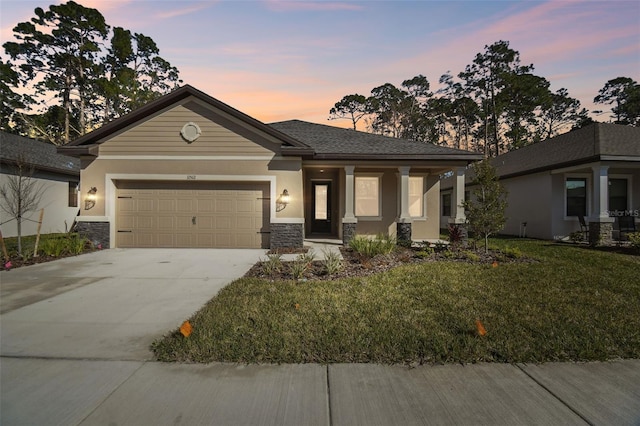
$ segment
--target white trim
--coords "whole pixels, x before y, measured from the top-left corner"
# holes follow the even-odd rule
[[[383,185],[382,178],[385,173],[375,172],[363,172],[359,173],[354,173],[354,214],[358,220],[367,221],[382,221],[382,197],[383,191],[382,187]],[[368,178],[374,177],[378,179],[378,216],[359,216],[355,213],[357,200],[356,191],[357,187],[356,182],[358,178]]]
[[[185,156],[157,155],[100,155],[97,160],[133,160],[138,161],[142,160],[147,161],[182,161],[187,160],[230,161],[240,160],[243,161],[270,161],[274,160],[281,161],[289,161],[293,160],[300,161],[300,158],[284,157],[274,155],[256,156]]]
[[[109,222],[109,217],[105,216],[77,216],[76,219],[77,222]]]
[[[302,220],[304,224],[304,219],[295,218],[291,219],[287,218],[277,218],[276,207],[277,194],[276,193],[276,177],[267,175],[206,175],[164,174],[139,174],[117,173],[107,173],[105,176],[105,217],[110,224],[110,244],[111,248],[115,247],[116,235],[115,225],[116,207],[116,196],[117,190],[115,184],[115,180],[142,181],[174,181],[195,182],[199,181],[210,182],[265,182],[269,183],[270,195],[270,223],[300,223],[296,220]]]
[[[302,218],[272,218],[269,223],[276,223],[281,224],[285,223],[298,224],[304,224],[306,219]]]

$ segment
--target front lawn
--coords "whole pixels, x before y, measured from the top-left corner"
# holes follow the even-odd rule
[[[444,260],[409,264],[381,273],[363,277],[318,281],[274,281],[256,278],[242,278],[231,284],[190,319],[192,334],[186,338],[177,330],[152,344],[158,360],[188,362],[293,363],[376,362],[380,363],[501,362],[527,362],[640,358],[640,256],[608,252],[553,242],[497,238],[491,242],[497,248],[514,247],[537,262],[487,264]],[[480,320],[487,332],[483,337],[478,334],[476,320]]]

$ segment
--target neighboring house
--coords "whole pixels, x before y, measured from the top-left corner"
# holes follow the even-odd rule
[[[36,234],[41,209],[45,209],[40,233],[47,233],[66,232],[71,228],[79,211],[78,198],[80,171],[80,163],[78,159],[57,153],[56,146],[17,135],[0,132],[0,185],[7,185],[10,176],[16,176],[16,162],[21,161],[33,168],[32,178],[36,180],[36,186],[43,191],[37,211],[31,212],[22,220],[22,235],[31,235]],[[0,210],[0,228],[4,237],[17,236],[17,225],[16,220],[8,215],[4,210]],[[0,204],[5,202],[0,199]]]
[[[482,156],[470,152],[294,120],[267,125],[187,85],[60,148],[61,152],[81,158],[82,199],[90,202],[82,207],[79,228],[105,247],[233,247],[260,248],[301,247],[305,237],[341,238],[346,242],[356,234],[399,234],[400,238],[429,239],[439,237],[439,174],[453,169],[461,170]],[[96,188],[91,195],[87,188]]]
[[[586,217],[592,239],[610,240],[615,218],[621,216],[635,216],[636,224],[640,219],[640,128],[604,123],[597,123],[509,152],[492,159],[502,183],[508,191],[507,221],[503,234],[522,235],[544,239],[561,239],[580,229],[579,216]],[[446,179],[441,183],[444,217],[450,207],[451,179]],[[441,226],[445,226],[446,218],[441,218]],[[473,178],[467,174],[467,182]],[[474,189],[470,184],[466,191]]]

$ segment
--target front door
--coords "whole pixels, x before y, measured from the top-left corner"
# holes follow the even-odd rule
[[[325,182],[312,182],[312,215],[311,232],[321,234],[330,234],[332,229],[331,224],[331,182],[327,181]]]

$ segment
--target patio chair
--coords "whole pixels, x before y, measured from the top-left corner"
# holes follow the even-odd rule
[[[633,216],[620,216],[615,218],[614,227],[614,238],[619,243],[627,240],[627,235],[630,233],[636,232],[635,219]],[[617,239],[615,237],[617,233]]]
[[[589,229],[588,224],[587,224],[583,215],[578,215],[578,219],[580,224],[581,232],[582,232],[584,237],[584,241],[589,241]]]

